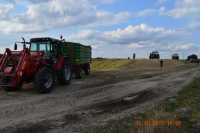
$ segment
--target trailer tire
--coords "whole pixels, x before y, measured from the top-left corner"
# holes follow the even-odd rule
[[[89,64],[85,64],[83,69],[85,74],[86,75],[90,75],[90,64],[88,63]]]
[[[54,79],[54,75],[52,70],[46,67],[45,67],[41,69],[40,69],[36,75],[35,77],[34,84],[35,90],[36,88],[38,92],[41,93],[49,93],[53,90],[55,81]]]
[[[78,65],[77,67],[76,65],[75,72],[75,78],[77,79],[81,79],[82,77],[82,69],[80,65]]]
[[[72,72],[71,65],[66,63],[64,66],[64,68],[59,71],[58,72],[58,80],[61,85],[66,85],[70,84],[72,76]]]

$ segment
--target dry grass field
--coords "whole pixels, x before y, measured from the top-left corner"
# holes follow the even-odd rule
[[[145,59],[135,60],[117,59],[93,59],[92,64],[92,71],[96,72],[103,71],[118,71],[122,70],[139,71],[166,71],[181,70],[185,68],[192,67],[196,66],[197,65],[188,64],[183,61],[169,60],[164,60],[164,66],[162,70],[160,67],[160,60],[151,60]]]
[[[160,66],[160,60],[153,60],[143,59],[137,60],[117,59],[93,59],[92,64],[92,74],[90,78],[92,78],[101,79],[105,81],[100,84],[104,84],[115,83],[122,81],[137,79],[141,79],[150,78],[154,76],[171,73],[174,72],[182,71],[200,66],[196,64],[189,64],[183,61],[169,60],[164,60],[164,65],[162,69]]]

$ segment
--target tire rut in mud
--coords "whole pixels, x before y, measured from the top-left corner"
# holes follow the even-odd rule
[[[107,113],[117,113],[121,112],[130,108],[132,108],[140,104],[147,102],[148,100],[152,100],[157,97],[158,97],[158,94],[157,94],[151,90],[145,90],[140,92],[128,95],[124,97],[117,99],[106,101],[98,103],[96,103],[87,107],[87,109],[91,109],[96,110],[94,113],[94,115],[99,115]]]

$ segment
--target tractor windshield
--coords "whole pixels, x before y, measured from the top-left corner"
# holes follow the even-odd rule
[[[31,51],[33,52],[40,51],[44,51],[45,53],[49,53],[51,51],[50,44],[49,42],[32,42],[30,48]]]

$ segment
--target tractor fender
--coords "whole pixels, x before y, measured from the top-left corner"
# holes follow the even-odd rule
[[[57,71],[62,69],[64,65],[65,61],[64,57],[62,56],[60,57],[59,57],[53,67],[53,69]]]
[[[63,56],[59,58],[54,66],[53,65],[54,70],[58,71],[62,69],[63,69],[64,65],[66,64],[70,64],[71,65],[70,61],[68,57],[63,57]]]

